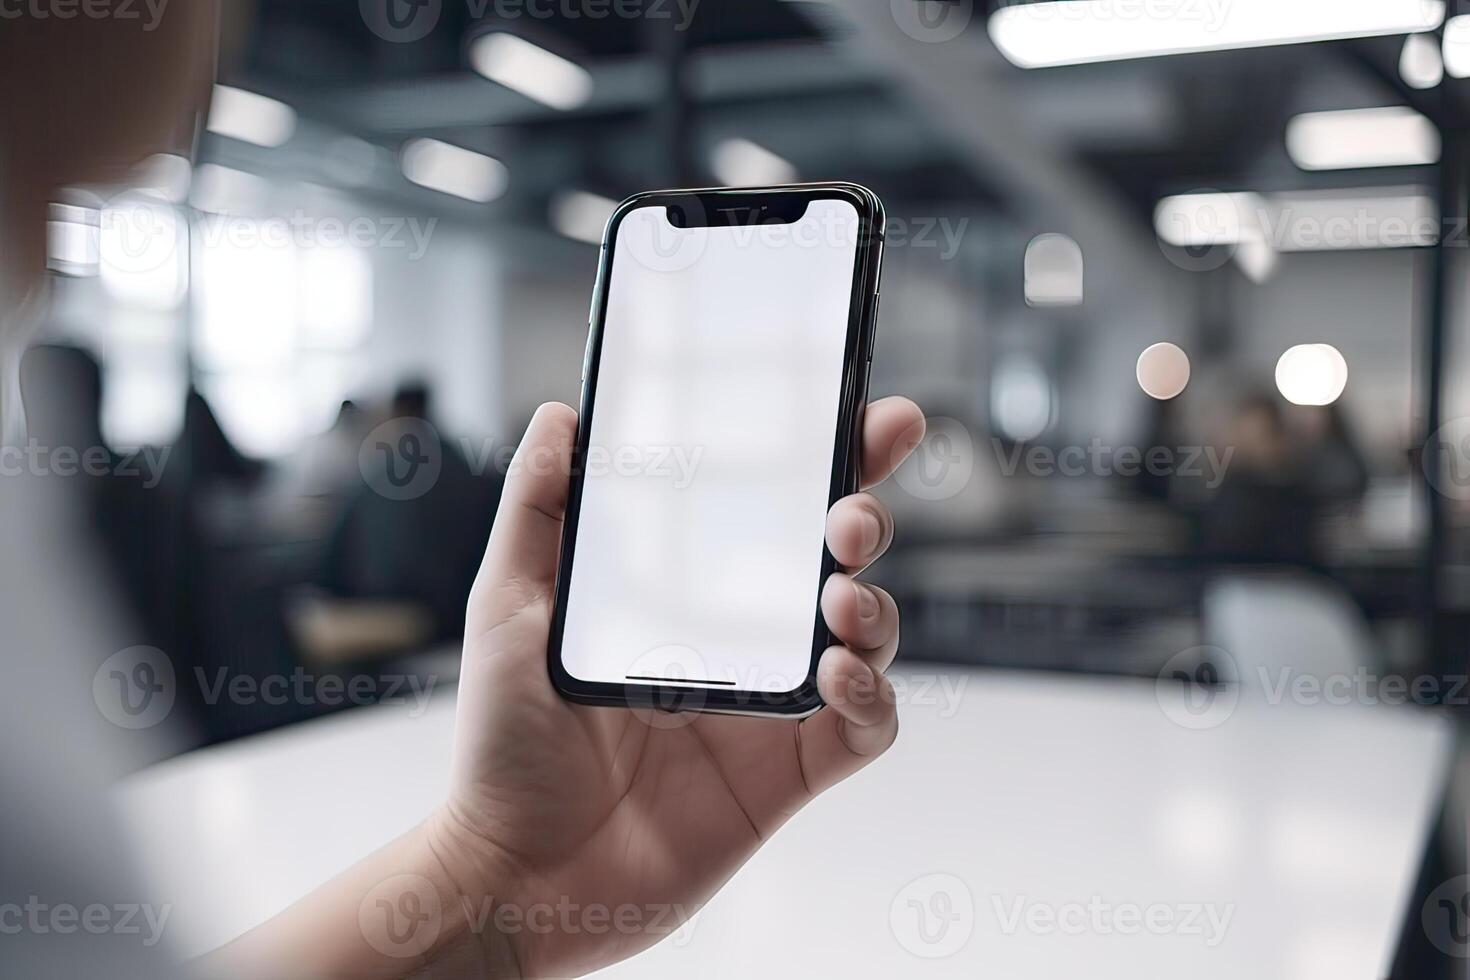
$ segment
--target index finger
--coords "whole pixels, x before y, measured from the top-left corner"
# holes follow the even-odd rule
[[[863,420],[861,475],[861,487],[866,489],[882,482],[907,458],[923,439],[925,431],[925,419],[919,407],[909,398],[893,396],[868,404]]]

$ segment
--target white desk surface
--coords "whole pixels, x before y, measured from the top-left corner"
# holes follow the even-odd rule
[[[913,693],[896,747],[873,767],[821,798],[784,828],[681,934],[605,975],[619,977],[752,977],[778,967],[785,976],[1036,978],[1376,980],[1387,973],[1452,753],[1451,728],[1430,714],[1406,708],[1242,704],[1219,728],[1192,732],[1168,720],[1148,682],[942,669],[938,675],[961,693],[954,713]],[[362,709],[181,757],[136,775],[118,791],[140,862],[173,910],[169,934],[184,955],[203,951],[258,923],[419,819],[446,787],[453,690],[449,687],[415,718],[409,706]],[[1216,945],[1203,914],[1192,931],[1124,933],[1123,907],[1163,907],[1180,925],[1200,902],[1231,918]],[[946,909],[962,917],[932,946],[916,938],[917,908]],[[1015,923],[1014,914],[1039,907],[1072,917],[1067,931]],[[1103,903],[1102,925],[1079,925],[1073,907]],[[899,675],[935,677],[928,668],[913,665]]]

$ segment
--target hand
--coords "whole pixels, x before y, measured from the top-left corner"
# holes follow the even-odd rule
[[[523,976],[569,976],[614,963],[660,940],[694,912],[789,818],[816,795],[868,764],[891,745],[899,728],[892,690],[883,673],[897,653],[898,609],[889,594],[851,578],[885,551],[894,533],[890,513],[874,496],[861,492],[840,500],[828,513],[827,544],[844,571],[830,576],[820,598],[825,621],[843,645],[827,649],[819,662],[818,687],[829,707],[802,721],[712,715],[655,716],[639,711],[584,706],[564,701],[551,686],[545,663],[568,482],[565,465],[576,431],[576,412],[562,404],[547,404],[537,412],[518,451],[518,461],[560,459],[561,465],[512,466],[492,534],[469,604],[449,797],[425,826],[441,864],[465,895],[490,896],[514,913],[518,927],[479,938],[498,947],[482,960],[504,963],[508,957]],[[922,439],[924,418],[912,401],[893,397],[871,404],[864,415],[861,470],[864,488],[884,480]],[[566,928],[567,915],[547,909],[570,909],[569,922],[594,921],[598,929]],[[544,928],[532,929],[525,917],[539,905]]]

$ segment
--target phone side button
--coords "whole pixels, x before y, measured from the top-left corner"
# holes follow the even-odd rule
[[[872,316],[872,326],[870,332],[870,346],[867,359],[869,364],[872,362],[877,342],[877,332],[879,312],[881,301],[881,291],[875,294],[873,311]]]

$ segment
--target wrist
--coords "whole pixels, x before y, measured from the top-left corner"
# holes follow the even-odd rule
[[[465,878],[459,849],[446,843],[439,816],[433,816],[325,884],[276,917],[193,964],[201,976],[296,976],[327,980],[401,980],[406,977],[499,980],[517,980],[521,975],[516,954],[505,937],[480,926],[479,908],[494,878]]]
[[[460,963],[468,950],[474,952],[474,975],[489,980],[519,980],[524,974],[521,957],[511,937],[496,927],[498,908],[509,901],[509,896],[518,879],[509,860],[494,845],[468,827],[449,802],[439,804],[417,829],[427,856],[428,874],[441,898],[443,926],[437,955]]]

